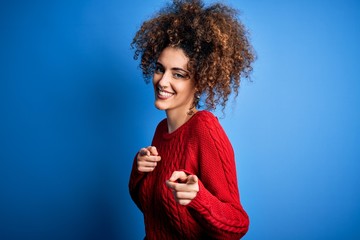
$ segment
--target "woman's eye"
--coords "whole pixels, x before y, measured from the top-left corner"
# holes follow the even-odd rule
[[[173,77],[174,75],[174,78],[185,78],[185,76],[183,76],[183,75],[178,73],[174,73]]]
[[[164,71],[162,67],[158,66],[155,68],[155,73],[163,73]]]

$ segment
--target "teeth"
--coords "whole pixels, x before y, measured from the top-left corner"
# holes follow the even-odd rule
[[[166,92],[165,92],[161,90],[159,90],[159,95],[163,96],[164,97],[170,97],[174,94]]]

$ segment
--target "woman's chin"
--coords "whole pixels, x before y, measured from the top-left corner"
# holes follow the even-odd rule
[[[160,110],[166,110],[166,108],[163,104],[159,103],[156,101],[155,100],[155,104],[154,104],[157,109]]]

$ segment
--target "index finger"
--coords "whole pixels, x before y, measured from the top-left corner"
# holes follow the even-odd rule
[[[146,161],[157,162],[161,160],[161,157],[159,156],[147,156],[147,158],[145,158]]]
[[[181,192],[190,192],[192,189],[192,187],[185,183],[181,183],[171,182],[169,179],[168,181],[167,179],[166,184],[169,188],[173,189],[178,192],[180,191]]]

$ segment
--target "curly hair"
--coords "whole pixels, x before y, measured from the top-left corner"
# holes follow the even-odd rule
[[[145,81],[149,83],[155,69],[157,60],[163,49],[169,46],[181,48],[189,59],[188,68],[195,83],[197,93],[206,96],[205,101],[206,109],[214,110],[219,103],[224,111],[225,106],[230,94],[234,92],[236,98],[240,84],[241,78],[248,78],[253,69],[251,65],[255,58],[255,54],[248,38],[248,32],[243,25],[237,18],[238,12],[234,9],[219,3],[215,3],[205,8],[202,0],[173,0],[172,4],[169,4],[162,9],[152,18],[144,22],[132,41],[131,46],[135,50],[134,59],[141,57],[140,67],[142,71]]]

